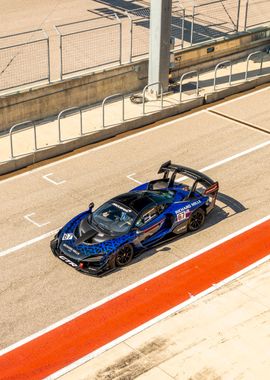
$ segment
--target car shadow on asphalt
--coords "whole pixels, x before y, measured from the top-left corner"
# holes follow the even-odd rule
[[[218,193],[217,200],[223,206],[217,205],[213,210],[206,219],[204,225],[197,231],[193,232],[189,232],[179,235],[174,235],[172,234],[163,239],[152,247],[144,250],[137,254],[133,261],[128,265],[132,265],[149,257],[160,251],[164,252],[172,250],[169,246],[165,245],[169,243],[175,242],[181,239],[189,236],[198,234],[199,232],[209,228],[221,222],[226,219],[230,218],[238,214],[247,210],[247,209],[242,203],[230,196],[222,193]]]

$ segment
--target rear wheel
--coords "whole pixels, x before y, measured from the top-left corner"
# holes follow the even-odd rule
[[[200,208],[193,212],[189,220],[188,226],[188,230],[191,231],[195,231],[199,229],[204,224],[205,218],[205,211]]]
[[[133,247],[129,244],[126,244],[120,248],[119,249],[116,254],[115,261],[116,266],[121,267],[129,264],[131,261],[133,257],[134,251]]]

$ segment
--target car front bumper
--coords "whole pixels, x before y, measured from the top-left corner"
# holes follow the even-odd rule
[[[50,243],[50,247],[53,254],[62,261],[64,262],[78,271],[90,275],[99,276],[104,274],[107,272],[112,271],[115,267],[115,255],[111,255],[107,257],[105,261],[104,260],[100,263],[90,263],[86,261],[80,260],[75,260],[74,258],[70,258],[66,253],[61,250],[59,246],[59,242],[56,236]]]

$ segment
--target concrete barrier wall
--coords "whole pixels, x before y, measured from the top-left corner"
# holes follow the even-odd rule
[[[0,175],[12,172],[38,162],[67,153],[84,146],[113,137],[123,132],[138,128],[155,122],[159,120],[185,112],[198,107],[204,104],[208,104],[234,94],[245,91],[270,82],[270,74],[246,81],[246,82],[217,91],[198,98],[185,103],[178,104],[173,107],[169,107],[154,113],[145,115],[134,120],[128,121],[118,125],[100,130],[91,134],[80,137],[76,139],[59,144],[24,156],[15,158],[0,165]]]
[[[0,97],[0,132],[7,130],[13,125],[28,120],[40,120],[57,114],[63,109],[76,106],[79,107],[94,104],[101,101],[107,96],[117,93],[126,93],[135,92],[142,89],[147,83],[148,69],[148,60],[143,60],[137,62],[106,70],[59,82],[32,89],[24,90],[14,94]],[[228,55],[233,55],[233,59],[242,56],[246,50],[254,49],[265,44],[270,41],[270,30],[265,28],[235,37],[218,41],[213,44],[204,44],[206,45],[186,49],[176,54],[176,62],[174,72],[178,75],[189,70],[187,68],[204,70],[212,66],[216,62]],[[207,49],[214,47],[214,51],[209,53]]]

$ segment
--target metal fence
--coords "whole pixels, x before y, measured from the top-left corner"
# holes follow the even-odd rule
[[[85,124],[83,121],[82,113],[90,110],[85,107],[72,107],[61,111],[58,115],[57,120],[57,144],[76,139],[93,132],[85,132]],[[260,50],[250,53],[245,60],[245,70],[242,74],[242,78],[240,82],[246,82],[250,79],[264,74],[263,69],[264,59],[266,55]],[[185,87],[187,84],[194,83],[194,77],[196,78],[194,91],[192,97],[191,95],[187,101],[200,97],[201,76],[200,72],[196,70],[183,73],[179,81],[179,100],[176,104],[181,104],[183,101],[183,96],[188,91]],[[33,147],[32,151],[37,151],[48,147],[48,145],[41,147],[39,146],[37,136],[37,124],[32,121],[25,121],[25,122],[17,124],[11,127],[9,133],[10,155],[10,159],[15,159],[16,157],[23,156],[14,153],[14,144],[13,137],[15,130],[27,125],[33,130]],[[213,92],[217,92],[218,70],[228,66],[230,72],[224,77],[228,77],[228,81],[224,82],[222,88],[228,87],[233,85],[234,79],[238,85],[239,84],[239,74],[234,78],[233,71],[233,62],[229,61],[220,61],[215,67],[213,73],[213,77],[209,79],[213,86]],[[126,114],[125,99],[125,94],[114,94],[105,98],[101,104],[101,116],[100,125],[98,126],[99,130],[103,129],[109,126],[105,121],[106,107],[110,101],[121,99],[121,111],[120,120],[123,122],[129,120]],[[79,117],[79,128],[77,128],[78,133],[75,137],[63,138],[63,127],[61,127],[61,120],[69,114],[78,115]],[[146,90],[153,85],[159,84],[161,89],[160,104],[159,110],[150,112],[159,112],[160,109],[164,109],[164,98],[163,89],[160,82],[147,84],[142,91],[141,114],[138,112],[138,118],[144,116],[148,113],[146,109]],[[258,65],[255,69],[250,67],[250,61],[258,63]],[[169,107],[177,105],[174,103],[169,105]],[[108,109],[107,111],[107,119],[108,117]]]
[[[110,4],[110,8],[106,7],[97,9],[105,16],[96,17],[91,19],[55,26],[56,35],[50,34],[51,42],[43,30],[36,30],[8,36],[0,37],[0,93],[18,87],[44,81],[50,82],[52,76],[53,80],[59,80],[110,66],[116,66],[122,63],[131,62],[148,55],[149,49],[150,17],[150,0],[141,2],[142,7],[138,8],[134,2],[122,2],[107,0],[99,0],[103,5]],[[224,38],[235,33],[270,22],[270,0],[198,0],[194,2],[190,0],[173,0],[172,12],[171,35],[173,43],[170,48],[174,51],[220,38]],[[108,8],[111,12],[108,18]]]
[[[270,1],[268,0],[242,0],[244,3],[244,28],[242,28],[246,31],[249,27],[250,28],[262,25],[270,22]]]
[[[37,30],[0,37],[0,91],[10,89],[19,86],[27,85],[43,81],[50,81],[50,66],[49,39],[43,30]]]
[[[121,22],[109,20],[108,18],[97,17],[98,18],[60,25],[56,26],[56,29],[59,34],[60,42],[60,79],[67,75],[102,66],[111,65],[117,65],[121,64],[122,46],[122,27]]]

